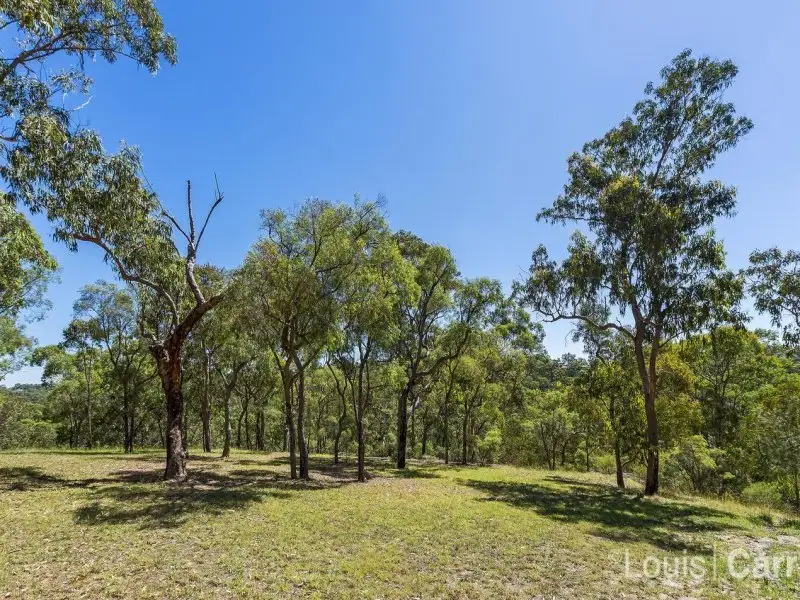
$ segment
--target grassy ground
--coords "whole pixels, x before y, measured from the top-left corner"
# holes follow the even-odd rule
[[[725,553],[736,548],[753,555],[796,555],[800,549],[800,526],[786,516],[728,502],[686,498],[646,499],[616,491],[605,476],[499,467],[471,468],[416,465],[401,473],[380,462],[370,465],[374,478],[366,484],[352,483],[353,467],[333,468],[329,459],[314,459],[311,482],[291,483],[283,456],[237,453],[229,460],[198,457],[190,460],[190,481],[182,485],[161,483],[161,453],[130,455],[101,452],[57,453],[0,453],[0,597],[169,598],[279,597],[358,598],[617,598],[798,597],[800,575],[737,579],[727,575]],[[692,558],[700,558],[708,573],[701,579],[679,567]],[[650,555],[650,573],[663,569],[658,578],[644,574],[643,561]],[[663,560],[668,559],[669,573],[664,577]]]

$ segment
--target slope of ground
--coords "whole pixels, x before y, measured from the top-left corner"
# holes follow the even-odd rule
[[[640,498],[635,491],[620,494],[604,476],[498,467],[451,467],[417,464],[402,472],[375,461],[370,468],[375,477],[366,484],[353,483],[352,466],[333,468],[325,457],[313,460],[311,482],[290,482],[284,456],[237,452],[230,460],[194,456],[189,463],[190,480],[182,485],[161,483],[161,453],[126,455],[109,452],[43,453],[0,453],[0,598],[100,597],[139,598],[309,597],[328,598],[618,598],[797,597],[800,569],[758,570],[758,557],[792,557],[800,551],[800,526],[785,515],[732,503],[693,498]],[[733,576],[728,568],[729,552],[735,551]]]

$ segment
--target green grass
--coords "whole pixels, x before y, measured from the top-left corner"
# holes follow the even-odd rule
[[[616,598],[797,597],[800,578],[735,580],[725,575],[696,581],[682,576],[652,578],[641,574],[641,561],[652,555],[659,559],[699,555],[723,569],[725,552],[736,547],[773,554],[799,552],[800,526],[786,515],[729,502],[695,498],[642,498],[635,492],[619,493],[606,476],[500,467],[450,467],[416,464],[401,473],[378,461],[369,465],[374,478],[365,484],[353,483],[353,465],[334,469],[326,456],[313,459],[311,482],[290,482],[284,456],[237,452],[229,461],[198,456],[189,460],[190,480],[182,485],[161,483],[162,456],[158,451],[130,456],[112,452],[0,452],[0,597],[173,598],[277,597],[360,598]],[[625,550],[632,566],[630,577],[625,574]]]

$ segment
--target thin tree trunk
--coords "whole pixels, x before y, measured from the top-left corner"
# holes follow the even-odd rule
[[[244,399],[245,402],[244,407],[244,416],[245,438],[246,448],[248,451],[252,449],[251,445],[251,441],[249,421],[249,398],[247,394],[245,394]]]
[[[444,401],[444,453],[444,460],[445,464],[449,464],[449,449],[450,444],[449,433],[449,403],[451,398],[453,386],[453,380],[451,375],[451,380],[448,386]]]
[[[623,471],[623,467],[621,458],[620,443],[618,436],[615,436],[615,445],[614,452],[615,456],[616,474],[616,480],[617,486],[621,489],[625,489],[625,485]]]
[[[403,389],[398,401],[397,428],[397,448],[396,465],[398,469],[404,469],[406,465],[407,432],[408,418],[408,408],[407,404],[413,385],[409,382]]]
[[[615,415],[615,405],[613,397],[609,405],[609,416],[614,435],[614,451],[616,471],[616,480],[617,486],[621,489],[625,489],[622,460],[621,455],[620,438],[618,430],[618,426]]]
[[[207,347],[205,350],[203,389],[202,423],[203,441],[203,451],[209,454],[212,450],[210,416],[210,392],[211,370],[211,355]]]
[[[92,403],[90,370],[88,357],[84,354],[84,372],[86,385],[87,417],[87,448],[91,449],[93,445],[92,416]]]
[[[465,393],[464,412],[464,416],[462,426],[462,464],[465,465],[467,464],[467,434],[469,414],[468,403],[466,399],[466,395]]]
[[[649,495],[654,495],[658,493],[659,487],[659,438],[657,418],[655,404],[655,398],[657,346],[660,336],[655,336],[649,358],[649,368],[645,361],[641,337],[643,335],[640,331],[634,341],[634,348],[639,372],[641,377],[646,419],[647,455],[647,467],[644,494]]]
[[[256,421],[256,429],[255,438],[256,449],[261,452],[265,451],[265,440],[264,438],[265,418],[263,410],[259,410],[257,414]]]
[[[645,400],[645,410],[647,422],[647,439],[648,443],[647,456],[647,468],[645,488],[644,493],[647,495],[653,495],[658,493],[659,489],[659,439],[657,419],[655,407],[655,399],[651,389],[646,393]]]
[[[415,427],[416,419],[416,409],[417,405],[416,400],[411,413],[410,435],[411,439],[410,448],[410,454],[412,458],[415,456],[416,448],[416,431]]]
[[[222,458],[228,458],[230,455],[230,451],[232,440],[232,432],[230,408],[230,398],[231,394],[226,391],[224,406],[224,443],[222,453]]]
[[[241,411],[237,420],[236,448],[242,448],[242,426],[245,413]]]
[[[590,426],[587,421],[586,429],[585,448],[585,453],[586,471],[590,472],[591,468],[590,459],[590,439],[589,441]]]
[[[340,395],[341,403],[341,411],[337,423],[337,427],[334,442],[334,465],[339,465],[339,453],[341,436],[343,431],[347,412],[347,403],[344,395]]]
[[[131,430],[129,421],[130,417],[127,394],[123,391],[123,441],[124,453],[129,453],[130,441],[130,436]]]
[[[291,479],[297,479],[297,465],[294,423],[293,419],[292,384],[292,378],[288,361],[282,370],[282,380],[284,391],[285,430],[284,443],[284,451],[288,450],[290,462],[290,475]]]
[[[365,467],[365,439],[363,421],[363,415],[359,414],[356,419],[357,447],[357,456],[358,482],[366,482]]]
[[[427,447],[429,424],[427,418],[423,415],[423,424],[421,446],[421,456],[424,458],[427,452]]]
[[[130,431],[128,438],[129,438],[129,446],[127,450],[128,453],[133,453],[134,449],[134,442],[136,430],[135,417],[135,410],[132,408],[129,421]]]
[[[299,364],[298,375],[298,384],[297,388],[298,392],[298,419],[297,423],[298,439],[298,448],[300,456],[300,478],[305,479],[309,479],[309,456],[306,437],[305,439],[305,378],[304,368]]]

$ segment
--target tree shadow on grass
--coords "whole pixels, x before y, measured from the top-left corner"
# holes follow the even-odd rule
[[[490,502],[503,502],[516,507],[534,510],[537,514],[560,522],[597,524],[591,534],[616,542],[646,542],[660,549],[670,551],[688,551],[698,554],[710,554],[714,549],[702,540],[700,534],[738,528],[727,520],[734,516],[719,510],[677,502],[646,498],[603,484],[554,477],[549,479],[559,486],[541,485],[529,483],[466,480],[464,484],[487,494],[479,501]]]
[[[179,527],[191,517],[198,515],[214,516],[230,510],[242,509],[254,502],[264,501],[268,496],[281,497],[288,493],[262,490],[255,487],[203,489],[165,485],[147,486],[114,485],[95,490],[90,501],[74,511],[74,522],[83,525],[109,525],[138,524],[141,529],[154,529]]]
[[[47,473],[36,467],[0,467],[0,492],[6,492],[11,491],[18,492],[33,491],[45,489],[68,488],[84,488],[105,481],[104,479],[95,478],[81,479],[67,479]]]
[[[237,469],[222,471],[194,467],[189,469],[186,481],[179,483],[161,482],[161,470],[143,470],[117,471],[112,473],[113,479],[105,480],[106,485],[93,488],[88,502],[74,511],[75,523],[85,525],[110,525],[133,524],[142,529],[177,528],[194,515],[216,516],[228,511],[244,509],[249,505],[271,499],[289,499],[302,492],[340,487],[351,482],[313,474],[310,480],[292,480],[284,474],[265,469]]]
[[[416,468],[406,468],[404,469],[392,469],[389,473],[396,477],[402,478],[421,479],[431,479],[440,478],[441,476],[431,470]]]

